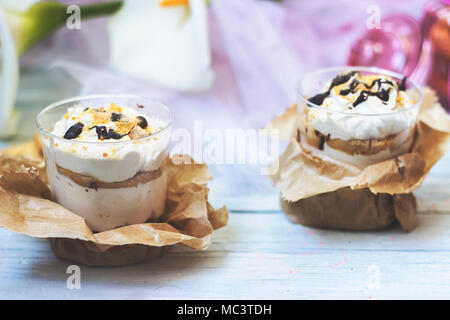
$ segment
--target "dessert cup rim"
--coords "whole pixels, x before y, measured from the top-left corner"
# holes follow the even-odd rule
[[[385,75],[399,79],[403,79],[405,76],[399,73],[377,67],[355,66],[334,66],[336,67],[321,68],[307,73],[298,79],[296,86],[296,93],[299,100],[305,103],[308,107],[320,109],[324,110],[330,113],[337,113],[355,116],[360,116],[375,117],[392,115],[404,113],[412,110],[420,106],[423,101],[424,95],[421,86],[414,81],[407,77],[406,81],[410,83],[419,93],[419,98],[417,102],[408,108],[385,113],[359,113],[336,110],[326,108],[308,101],[308,98],[302,93],[301,86],[302,81],[309,76],[321,74],[322,73],[333,72],[337,74],[343,71],[361,71],[382,74],[380,75]]]
[[[166,105],[159,101],[148,97],[129,94],[95,94],[93,95],[89,95],[75,96],[57,101],[49,105],[40,111],[36,118],[36,125],[41,133],[52,137],[60,141],[83,144],[104,145],[106,144],[111,145],[119,145],[145,141],[161,134],[169,128],[171,127],[173,120],[173,114],[169,108]],[[164,127],[158,131],[148,136],[133,140],[117,141],[107,141],[106,143],[103,141],[91,141],[69,140],[52,133],[43,127],[40,120],[45,113],[64,104],[79,101],[93,99],[105,99],[107,98],[123,98],[134,99],[147,100],[158,105],[167,111],[169,115],[169,119]]]

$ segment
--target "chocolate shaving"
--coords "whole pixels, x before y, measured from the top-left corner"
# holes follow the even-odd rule
[[[114,122],[120,121],[121,117],[122,119],[122,114],[113,112],[111,115],[111,121]]]
[[[109,129],[108,132],[108,136],[113,139],[117,140],[122,138],[125,135],[122,135],[116,132],[112,129]]]
[[[78,122],[70,127],[67,131],[64,136],[65,139],[74,139],[78,137],[81,133],[84,126],[84,124],[80,122]]]
[[[112,129],[107,130],[105,126],[93,126],[95,127],[91,127],[90,130],[94,128],[96,129],[96,132],[98,136],[99,141],[100,140],[103,138],[105,140],[109,139],[113,139],[117,140],[122,138],[122,137],[126,135],[122,135],[116,132]]]
[[[148,124],[146,119],[142,116],[138,116],[137,118],[139,119],[138,125],[143,129],[147,128]]]

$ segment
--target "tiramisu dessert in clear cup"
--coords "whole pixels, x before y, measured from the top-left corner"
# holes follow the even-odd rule
[[[374,163],[393,158],[410,150],[414,137],[416,120],[423,97],[422,89],[415,83],[399,74],[382,69],[367,67],[339,67],[320,70],[307,74],[300,81],[298,85],[298,102],[299,110],[298,129],[299,139],[303,147],[346,163],[362,168]]]
[[[37,118],[37,124],[40,130],[50,187],[57,202],[66,208],[83,217],[92,230],[98,232],[112,229],[117,227],[150,221],[156,221],[164,213],[167,183],[165,167],[171,131],[172,115],[166,106],[150,99],[133,96],[98,95],[72,98],[52,104],[41,111]]]

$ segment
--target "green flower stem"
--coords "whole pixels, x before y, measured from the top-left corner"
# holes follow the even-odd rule
[[[24,12],[9,11],[7,19],[11,27],[13,35],[15,39],[18,54],[20,55],[44,38],[54,32],[65,24],[68,18],[71,14],[66,12],[69,5],[54,1],[44,1],[37,3]],[[123,1],[111,1],[80,6],[80,17],[82,20],[96,17],[109,15],[118,11],[123,5]]]
[[[114,14],[116,12],[123,6],[123,1],[112,1],[114,2],[109,2],[97,3],[88,5],[80,6],[81,12],[81,19],[85,19]]]

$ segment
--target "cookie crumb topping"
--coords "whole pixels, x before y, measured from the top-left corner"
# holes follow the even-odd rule
[[[68,109],[68,111],[63,117],[61,126],[65,127],[64,134],[60,134],[66,139],[73,139],[81,141],[127,140],[133,140],[149,136],[159,131],[163,128],[163,124],[159,119],[148,118],[139,112],[131,108],[119,106],[113,102],[97,108],[90,106],[86,107],[76,106]],[[140,109],[144,106],[138,106]]]

